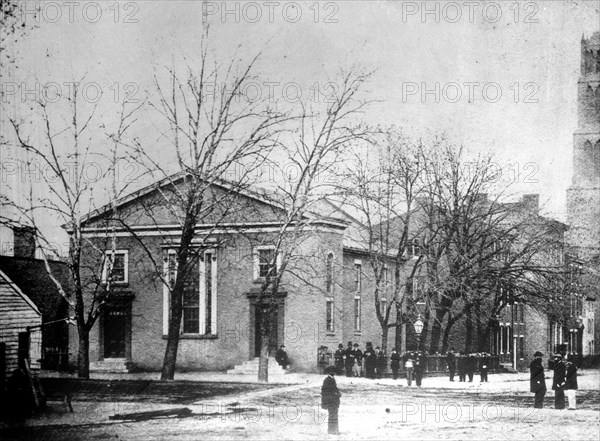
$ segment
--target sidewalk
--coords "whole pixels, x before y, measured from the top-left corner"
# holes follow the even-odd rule
[[[448,376],[424,376],[422,387],[428,387],[446,389],[477,389],[482,388],[502,391],[515,389],[515,383],[524,383],[522,389],[529,393],[529,372],[512,373],[488,374],[489,383],[480,383],[480,375],[475,375],[472,383],[466,382],[458,382],[458,375],[454,382],[450,382]],[[185,372],[176,374],[174,381],[194,382],[241,383],[259,383],[255,375],[237,375],[220,372]],[[269,384],[283,384],[287,385],[300,384],[320,384],[325,376],[321,374],[307,373],[288,373],[290,374],[269,376]],[[141,380],[160,381],[160,372],[140,372],[138,373],[92,373],[89,379],[110,380]],[[600,370],[594,369],[579,369],[578,374],[578,389],[600,391]],[[336,376],[338,384],[385,384],[406,387],[406,379],[402,378],[395,380],[390,378],[380,379],[371,379],[340,376]],[[40,371],[40,377],[45,378],[61,377],[76,378],[76,374],[70,374],[52,371]],[[551,390],[552,376],[552,371],[546,369],[545,373],[548,390]]]
[[[256,383],[260,384],[256,375],[249,375],[229,374],[222,372],[183,372],[181,373],[176,373],[173,381],[199,382],[238,383]],[[160,381],[161,372],[114,373],[99,373],[94,372],[90,374],[90,379],[103,380],[141,380]],[[283,375],[269,375],[269,384],[298,384],[311,383],[325,377],[319,374],[303,373],[290,373]],[[42,378],[77,378],[76,374],[52,371],[40,371],[38,375]]]

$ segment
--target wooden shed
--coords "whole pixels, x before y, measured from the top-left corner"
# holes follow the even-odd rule
[[[39,369],[41,356],[41,335],[42,315],[39,309],[5,273],[0,270],[0,350],[5,354],[0,353],[0,366],[4,367],[3,374],[8,375],[19,366],[19,358],[28,358],[32,369]],[[28,327],[34,328],[28,331]]]

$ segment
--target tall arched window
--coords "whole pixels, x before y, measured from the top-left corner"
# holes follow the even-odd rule
[[[331,293],[333,289],[333,273],[334,257],[333,253],[329,253],[327,256],[326,261],[326,292]]]

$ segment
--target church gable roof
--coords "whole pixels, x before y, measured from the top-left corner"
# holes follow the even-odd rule
[[[280,218],[285,209],[275,195],[259,188],[241,188],[235,183],[221,179],[212,179],[205,187],[211,194],[206,194],[202,196],[221,202],[215,204],[207,200],[211,207],[210,213],[203,217],[203,223],[211,223],[216,219],[227,222],[274,221]],[[116,201],[115,208],[123,215],[127,217],[128,223],[135,225],[165,225],[178,223],[177,216],[184,213],[177,213],[178,204],[170,204],[165,198],[175,197],[176,193],[186,185],[186,180],[191,175],[182,172],[166,177],[132,193]],[[86,227],[93,227],[104,221],[113,209],[112,204],[107,204],[102,207],[87,214],[82,220],[82,224]]]

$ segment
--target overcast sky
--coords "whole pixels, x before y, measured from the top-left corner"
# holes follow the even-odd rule
[[[564,220],[566,192],[571,180],[572,136],[577,124],[576,99],[580,60],[580,39],[600,29],[600,1],[409,2],[397,1],[296,2],[221,2],[165,1],[105,2],[99,10],[96,2],[77,2],[69,6],[62,2],[43,3],[39,26],[18,43],[17,81],[63,84],[86,76],[84,82],[100,85],[104,94],[98,105],[107,114],[116,110],[114,102],[128,95],[142,98],[151,84],[153,65],[169,62],[175,54],[193,57],[205,24],[210,22],[210,46],[225,61],[234,54],[244,59],[263,49],[257,72],[260,76],[260,93],[290,100],[299,92],[305,97],[314,96],[315,88],[325,93],[339,68],[356,64],[377,70],[367,87],[378,101],[364,116],[369,122],[404,126],[413,132],[446,132],[453,140],[475,151],[493,151],[500,162],[511,164],[512,175],[505,178],[518,181],[516,189],[528,193],[540,193],[547,213]]]

